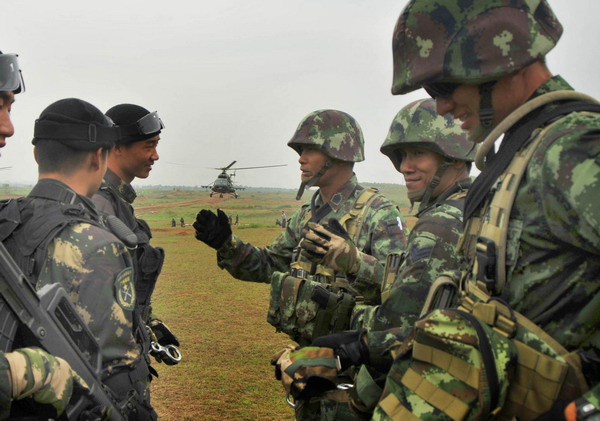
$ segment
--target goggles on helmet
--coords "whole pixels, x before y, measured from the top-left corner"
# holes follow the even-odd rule
[[[16,54],[0,54],[0,92],[14,91],[16,93],[25,92],[25,87],[21,71],[19,67],[17,56]]]
[[[440,98],[449,98],[453,93],[461,84],[457,83],[447,82],[439,82],[435,83],[428,84],[423,86],[423,88],[433,99]]]
[[[144,135],[148,135],[157,132],[161,130],[165,127],[158,115],[157,111],[148,114],[138,120],[135,125],[139,134]]]

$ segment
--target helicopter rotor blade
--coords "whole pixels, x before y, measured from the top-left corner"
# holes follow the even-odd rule
[[[278,165],[272,165],[262,166],[244,167],[230,168],[230,170],[243,170],[250,169],[267,168],[278,167],[287,166],[287,164],[282,164]]]

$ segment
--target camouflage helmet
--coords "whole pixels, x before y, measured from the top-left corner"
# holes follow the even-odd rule
[[[328,156],[335,159],[346,162],[360,162],[364,160],[364,141],[362,131],[358,123],[353,117],[346,113],[341,111],[328,109],[330,110],[318,110],[311,113],[306,116],[299,125],[288,145],[292,148],[300,155],[303,147],[307,145],[317,147]]]
[[[393,36],[393,51],[394,69],[392,93],[396,95],[408,93],[433,82],[452,82],[470,84],[477,84],[496,79],[522,68],[544,57],[557,43],[562,33],[562,27],[546,0],[490,0],[482,1],[468,0],[411,0],[399,17]]]
[[[404,146],[420,147],[425,148],[439,154],[448,160],[458,160],[472,162],[475,156],[475,145],[469,141],[467,132],[462,129],[449,114],[441,116],[436,112],[435,99],[422,99],[413,102],[401,109],[394,118],[385,141],[379,151],[388,156],[398,170],[402,160],[399,149]]]

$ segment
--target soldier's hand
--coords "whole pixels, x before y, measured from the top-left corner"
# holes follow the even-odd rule
[[[367,344],[364,342],[363,337],[366,331],[364,330],[353,330],[328,335],[317,338],[312,342],[311,346],[325,347],[334,349],[335,354],[339,357],[340,365],[342,372],[351,366],[358,366],[369,362],[369,350]]]
[[[171,345],[180,346],[180,342],[176,336],[161,319],[151,319],[149,325],[156,337],[157,342],[162,346]]]
[[[359,251],[337,219],[330,219],[328,225],[324,226],[313,222],[309,222],[308,227],[303,230],[303,237],[300,245],[303,255],[313,262],[324,265],[333,269],[334,271],[349,274],[355,274],[359,268]]]
[[[196,231],[195,233],[196,239],[203,242],[214,249],[218,249],[222,247],[231,236],[232,232],[227,215],[222,210],[218,209],[216,216],[211,210],[202,209],[197,215],[196,220],[193,225]]]
[[[276,354],[272,358],[271,363],[276,366],[276,377],[280,378],[287,393],[293,396],[295,400],[307,399],[320,394],[325,391],[335,388],[335,380],[338,374],[338,361],[333,350],[329,348],[307,347],[296,349],[290,346]]]
[[[88,386],[78,374],[74,372],[68,362],[61,358],[54,356],[39,348],[31,347],[29,348],[22,348],[5,355],[10,367],[11,377],[11,390],[12,398],[16,400],[30,396],[38,403],[51,405],[56,409],[57,415],[62,415],[70,399],[75,386],[81,387],[87,390]]]

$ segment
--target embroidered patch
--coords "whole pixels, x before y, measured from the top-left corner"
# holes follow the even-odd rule
[[[135,304],[135,293],[133,277],[133,268],[129,267],[121,271],[117,276],[115,283],[115,294],[118,304],[124,309],[129,311],[133,311]]]

